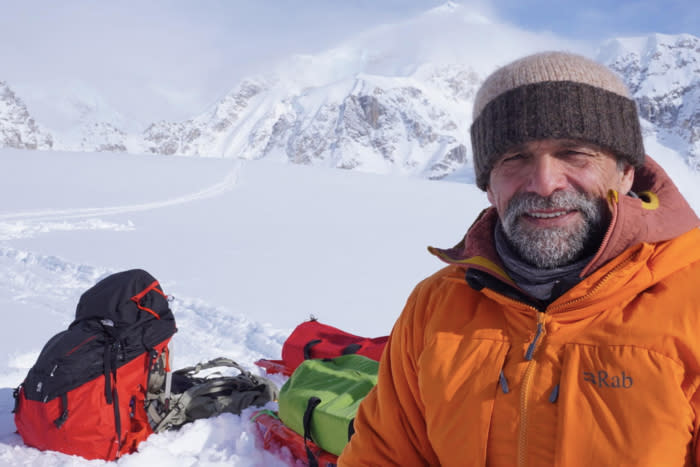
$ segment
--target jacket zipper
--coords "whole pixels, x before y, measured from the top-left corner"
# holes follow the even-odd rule
[[[537,326],[535,335],[526,352],[525,358],[528,362],[523,379],[520,397],[520,424],[518,444],[518,466],[526,466],[526,456],[528,420],[529,414],[528,410],[530,391],[531,385],[537,362],[533,357],[535,352],[542,341],[546,333],[544,312],[537,312]]]
[[[526,465],[527,446],[528,412],[530,388],[537,363],[534,358],[534,354],[542,341],[546,333],[545,320],[545,312],[541,312],[534,307],[525,303],[516,300],[512,300],[529,307],[537,312],[537,325],[535,335],[532,341],[526,351],[525,358],[528,362],[523,379],[520,398],[520,413],[521,421],[519,430],[518,449],[518,465],[522,467]],[[547,310],[562,308],[577,304],[595,294],[600,290],[613,274],[631,262],[634,255],[629,255],[600,279],[587,294],[551,308]]]
[[[631,254],[603,276],[598,281],[591,289],[588,293],[582,296],[564,303],[556,305],[547,309],[548,313],[555,309],[563,308],[573,306],[575,309],[577,304],[595,294],[605,285],[612,275],[624,267],[631,263],[635,255]]]

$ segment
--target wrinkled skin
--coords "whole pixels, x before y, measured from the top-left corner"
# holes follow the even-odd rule
[[[499,214],[506,236],[524,261],[544,269],[566,265],[595,250],[599,244],[609,219],[606,204],[606,196],[611,189],[624,194],[630,190],[634,177],[634,168],[625,163],[619,163],[611,153],[592,145],[573,141],[548,139],[530,142],[514,147],[497,160],[491,172],[486,195]]]

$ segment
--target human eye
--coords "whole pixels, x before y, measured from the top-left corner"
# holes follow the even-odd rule
[[[524,154],[520,153],[514,153],[512,154],[508,154],[504,156],[501,160],[502,163],[508,163],[520,161],[524,160],[525,156]]]
[[[594,155],[584,149],[572,148],[559,152],[558,157],[563,160],[571,164],[580,165],[587,163]]]
[[[582,151],[573,149],[570,149],[560,152],[560,157],[575,157],[586,156],[586,153]]]

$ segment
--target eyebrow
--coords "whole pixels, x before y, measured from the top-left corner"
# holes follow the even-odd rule
[[[518,153],[525,151],[528,144],[529,143],[521,143],[511,147],[502,154],[503,155]]]
[[[561,144],[564,149],[574,149],[583,147],[593,149],[591,150],[599,151],[600,149],[599,147],[590,143],[573,140],[561,140]]]
[[[598,152],[602,152],[602,149],[596,145],[587,142],[570,139],[561,139],[557,141],[562,145],[560,149],[565,150],[585,148]],[[502,154],[506,155],[518,153],[529,152],[528,146],[532,141],[518,144],[512,147]]]

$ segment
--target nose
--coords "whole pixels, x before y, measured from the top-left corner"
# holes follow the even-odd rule
[[[561,162],[556,158],[546,154],[536,156],[533,161],[532,168],[528,182],[528,191],[532,192],[544,197],[551,195],[555,191],[566,189],[567,178]]]

